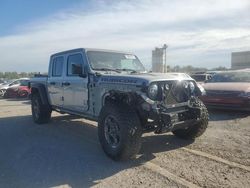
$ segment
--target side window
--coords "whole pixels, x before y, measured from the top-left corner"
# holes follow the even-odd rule
[[[57,77],[58,77],[62,76],[63,68],[63,57],[56,57],[55,59],[54,57],[52,68],[52,76]]]
[[[20,86],[28,86],[29,80],[21,80],[20,82]]]
[[[83,70],[83,59],[81,54],[80,53],[78,54],[70,55],[68,56],[67,69],[67,75],[72,76],[74,76],[82,74]]]

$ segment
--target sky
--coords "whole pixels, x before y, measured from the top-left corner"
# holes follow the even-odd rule
[[[204,1],[196,0],[121,0],[114,1],[110,0],[52,0],[34,1],[28,0],[24,1],[20,0],[0,0],[0,71],[6,71],[29,72],[33,71],[40,72],[47,72],[48,66],[49,56],[54,53],[65,50],[82,47],[109,49],[126,51],[135,53],[149,70],[151,65],[151,52],[156,47],[161,47],[165,42],[168,46],[167,53],[167,64],[171,66],[179,65],[180,66],[190,65],[198,67],[214,68],[220,66],[230,67],[231,63],[231,52],[238,51],[246,51],[250,50],[250,0],[208,0]]]

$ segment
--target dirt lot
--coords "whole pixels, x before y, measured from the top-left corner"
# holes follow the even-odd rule
[[[38,188],[43,187],[87,187],[91,186],[102,187],[250,187],[250,117],[247,113],[215,111],[210,111],[210,124],[205,134],[193,143],[181,140],[174,137],[171,133],[162,135],[146,134],[143,138],[143,143],[141,151],[136,160],[127,162],[114,162],[105,156],[98,142],[96,123],[72,116],[53,113],[53,117],[50,123],[43,125],[37,125],[33,123],[31,116],[29,101],[11,100],[0,99],[0,187],[34,187]]]

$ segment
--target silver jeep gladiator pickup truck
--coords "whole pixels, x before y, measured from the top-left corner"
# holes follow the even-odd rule
[[[153,132],[157,134],[163,133],[171,131],[174,135],[184,139],[194,139],[204,133],[208,124],[208,113],[206,108],[198,97],[202,95],[203,91],[190,76],[183,73],[167,73],[167,74],[147,72],[142,64],[136,56],[130,53],[95,49],[80,48],[54,54],[50,58],[48,76],[40,76],[32,78],[30,82],[32,111],[33,120],[37,123],[46,123],[50,120],[52,111],[77,115],[98,122],[98,132],[99,140],[105,153],[114,160],[125,160],[134,157],[140,149],[142,134],[146,132]]]

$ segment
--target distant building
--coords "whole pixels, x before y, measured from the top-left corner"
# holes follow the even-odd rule
[[[250,51],[245,51],[241,52],[232,52],[231,57],[231,68],[234,69],[241,69],[250,68]]]
[[[165,50],[167,49],[161,48],[154,48],[156,49],[152,50],[152,72],[161,72],[159,73],[167,72],[165,65],[164,67],[165,57]]]

